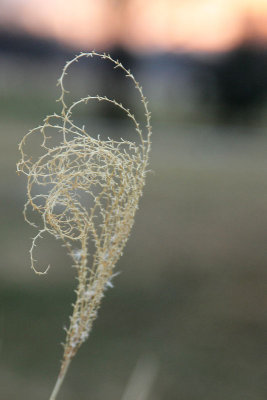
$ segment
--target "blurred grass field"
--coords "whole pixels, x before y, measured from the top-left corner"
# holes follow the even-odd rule
[[[89,340],[82,347],[72,365],[59,397],[66,400],[77,399],[111,400],[119,398],[139,357],[150,353],[158,359],[160,367],[150,400],[166,400],[264,400],[267,396],[264,379],[264,333],[266,325],[264,286],[266,282],[267,164],[267,136],[265,126],[219,126],[211,122],[179,124],[175,122],[161,122],[157,118],[152,122],[154,127],[151,166],[153,172],[149,175],[132,234],[117,267],[121,273],[114,281],[116,287],[107,292]],[[60,344],[64,339],[63,326],[68,324],[75,281],[71,264],[60,245],[49,238],[40,243],[38,257],[41,266],[52,265],[47,276],[36,276],[29,268],[29,251],[33,230],[23,220],[22,211],[25,200],[25,179],[16,175],[16,163],[19,157],[17,145],[27,130],[35,126],[51,106],[48,102],[37,106],[34,96],[24,109],[36,108],[25,117],[2,111],[0,124],[1,140],[1,212],[0,248],[2,261],[0,287],[0,400],[47,399],[57,375],[62,351]],[[99,130],[113,122],[95,118],[90,123]],[[119,137],[125,134],[124,125],[113,121]]]

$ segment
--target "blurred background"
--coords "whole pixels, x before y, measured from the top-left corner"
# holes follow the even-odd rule
[[[29,250],[35,231],[23,221],[22,211],[26,196],[25,178],[16,176],[16,163],[19,158],[18,143],[26,132],[40,123],[47,114],[60,111],[56,83],[65,62],[81,51],[95,50],[109,52],[131,70],[142,85],[152,112],[153,140],[151,168],[132,234],[116,270],[122,273],[114,279],[115,288],[107,292],[89,340],[81,348],[71,367],[59,399],[120,400],[138,360],[149,356],[159,367],[148,400],[265,400],[267,395],[264,385],[264,333],[266,326],[266,252],[267,192],[266,183],[267,115],[267,0],[42,0],[0,0],[0,93],[1,171],[0,247],[2,263],[0,273],[0,400],[47,399],[57,376],[64,338],[63,326],[68,324],[75,283],[71,262],[58,243],[49,238],[41,242],[36,254],[40,267],[52,264],[47,276],[36,276],[29,266]],[[137,96],[129,82],[106,62],[88,60],[74,66],[67,85],[75,99],[90,93],[105,94],[124,102],[141,114]],[[103,133],[115,138],[136,135],[122,115],[111,108],[94,104],[81,110],[77,118],[93,134]]]

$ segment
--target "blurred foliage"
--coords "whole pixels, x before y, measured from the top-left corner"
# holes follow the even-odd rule
[[[266,279],[266,152],[267,138],[264,126],[258,124],[220,125],[211,116],[204,121],[197,111],[190,110],[190,123],[178,123],[179,113],[174,110],[175,119],[159,123],[167,108],[153,98],[151,107],[160,111],[154,115],[153,128],[152,169],[131,237],[117,268],[122,273],[114,280],[115,288],[107,292],[91,336],[74,362],[61,394],[64,399],[119,399],[139,356],[152,352],[160,361],[159,375],[151,394],[152,400],[198,400],[202,398],[209,400],[264,400],[267,395],[263,376],[266,317],[264,311],[264,283]],[[0,249],[2,257],[0,292],[0,398],[18,400],[33,398],[46,399],[54,383],[62,350],[60,343],[64,338],[63,326],[67,324],[73,293],[73,269],[59,244],[49,240],[43,242],[39,252],[40,260],[51,263],[51,269],[46,277],[36,277],[30,269],[28,249],[34,232],[23,221],[22,210],[26,195],[23,179],[17,177],[15,164],[19,157],[17,144],[27,130],[41,122],[42,118],[54,108],[56,94],[51,91],[59,70],[48,66],[47,73],[32,81],[29,89],[30,72],[10,90],[2,88],[0,101],[1,161],[1,212]],[[131,134],[123,121],[106,119],[82,114],[93,131],[114,132],[118,135]]]

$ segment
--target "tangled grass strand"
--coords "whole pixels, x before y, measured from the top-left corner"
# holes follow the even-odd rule
[[[27,175],[27,201],[24,208],[24,216],[26,221],[38,230],[30,249],[31,268],[38,274],[46,274],[50,266],[43,271],[38,270],[34,256],[34,247],[46,232],[56,239],[60,239],[70,255],[77,270],[78,285],[76,289],[76,298],[66,335],[63,358],[59,378],[50,400],[55,398],[70,362],[83,342],[88,338],[105,290],[112,285],[113,270],[122,252],[134,222],[134,218],[145,181],[152,133],[147,100],[143,94],[142,88],[131,73],[117,60],[112,59],[110,55],[93,52],[81,53],[66,64],[58,81],[61,92],[59,100],[62,106],[61,115],[55,114],[46,117],[43,124],[29,131],[24,137],[19,145],[21,159],[17,166],[17,171]],[[83,58],[93,57],[105,59],[112,63],[114,68],[120,68],[126,77],[130,79],[140,96],[140,100],[143,105],[146,124],[146,134],[144,134],[134,114],[126,107],[116,100],[103,96],[87,96],[67,105],[65,83],[65,78],[71,65]],[[136,141],[93,138],[84,128],[76,125],[72,120],[73,111],[82,104],[86,104],[92,101],[107,102],[122,110],[133,123],[136,133]],[[34,135],[41,135],[42,141],[40,146],[42,155],[27,154],[27,146]],[[41,221],[39,225],[31,218],[32,211],[38,214]],[[55,137],[56,144],[52,143]]]

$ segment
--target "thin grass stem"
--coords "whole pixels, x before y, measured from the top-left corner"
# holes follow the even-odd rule
[[[67,372],[68,368],[70,364],[71,359],[69,359],[65,362],[63,363],[59,374],[57,380],[50,397],[49,400],[56,400],[58,394],[63,382]]]

